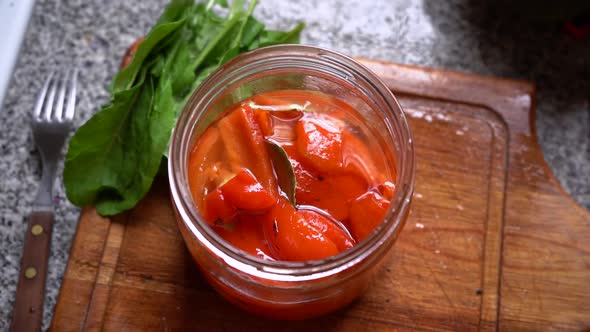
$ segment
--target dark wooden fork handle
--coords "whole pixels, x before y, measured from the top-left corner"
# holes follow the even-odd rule
[[[52,211],[45,211],[41,212],[34,212],[30,215],[26,232],[23,252],[11,324],[10,331],[17,332],[39,331],[41,327],[47,270],[51,236],[54,219],[54,215]]]

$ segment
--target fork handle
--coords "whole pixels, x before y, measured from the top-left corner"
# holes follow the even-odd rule
[[[41,211],[32,213],[29,218],[25,237],[23,253],[20,270],[11,325],[10,330],[16,332],[40,331],[43,314],[43,306],[51,236],[54,219],[54,215],[52,211]]]

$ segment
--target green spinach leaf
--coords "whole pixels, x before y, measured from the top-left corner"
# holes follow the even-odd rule
[[[64,182],[67,195],[71,202],[79,206],[95,205],[100,215],[113,215],[132,208],[149,190],[160,169],[177,116],[192,92],[208,75],[222,64],[237,55],[258,47],[276,44],[297,42],[303,25],[299,25],[292,30],[283,32],[268,30],[252,16],[257,1],[253,0],[245,10],[245,0],[233,0],[230,7],[226,0],[210,0],[207,4],[196,3],[192,0],[172,0],[156,23],[139,46],[130,64],[116,75],[111,85],[111,101],[77,130],[70,142],[64,169]],[[229,12],[227,17],[218,16],[212,9],[217,5],[227,8]]]

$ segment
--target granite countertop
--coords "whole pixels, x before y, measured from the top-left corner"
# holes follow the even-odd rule
[[[360,1],[262,0],[255,15],[274,28],[287,28],[302,20],[308,22],[302,38],[303,43],[332,48],[351,55],[423,66],[427,66],[534,81],[538,86],[536,123],[538,136],[548,163],[563,186],[583,206],[590,209],[590,43],[589,39],[576,41],[548,27],[515,22],[490,13],[484,2],[465,0],[442,1],[398,0]],[[32,141],[29,121],[36,95],[51,67],[76,65],[81,68],[76,124],[80,125],[108,99],[107,87],[119,64],[126,47],[146,32],[158,16],[167,1],[37,0],[19,58],[0,116],[0,145],[2,152],[0,159],[0,265],[2,269],[0,280],[0,330],[6,330],[10,320],[25,228],[23,221],[29,213],[40,176],[40,160]],[[57,188],[57,205],[44,316],[44,330],[48,327],[59,289],[79,211],[66,200],[60,178]]]

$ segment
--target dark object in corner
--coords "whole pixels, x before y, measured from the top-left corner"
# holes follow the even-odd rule
[[[567,22],[571,22],[579,18],[586,16],[590,14],[590,0],[563,0],[559,1],[551,0],[521,0],[517,1],[509,0],[498,0],[496,1],[490,1],[491,6],[496,8],[499,13],[512,14],[526,20],[548,23],[558,23],[562,24]]]

